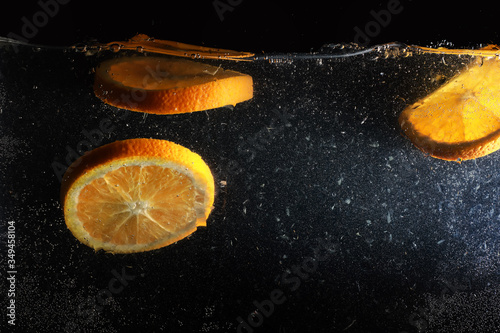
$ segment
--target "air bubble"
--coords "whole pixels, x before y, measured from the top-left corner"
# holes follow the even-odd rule
[[[82,53],[87,51],[87,45],[76,45],[74,48],[74,49],[76,52],[80,52]]]
[[[121,45],[117,44],[113,44],[112,45],[111,44],[109,48],[112,52],[116,52],[120,51],[121,47]]]

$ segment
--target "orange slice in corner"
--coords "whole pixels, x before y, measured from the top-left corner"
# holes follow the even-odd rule
[[[72,164],[64,175],[61,191],[61,197],[64,207],[64,214],[67,226],[77,239],[96,250],[102,249],[109,252],[120,253],[141,252],[161,248],[184,238],[194,232],[198,226],[205,226],[214,201],[214,181],[210,170],[200,156],[184,147],[165,140],[143,139],[131,139],[108,144],[88,152]]]
[[[400,115],[399,122],[404,133],[414,144],[424,152],[439,159],[457,161],[473,159],[484,156],[495,151],[500,148],[500,62],[494,58],[482,59],[426,97],[407,107]]]
[[[237,72],[185,59],[158,57],[135,56],[137,57],[125,57],[104,61],[97,67],[95,76],[94,89],[95,95],[105,102],[116,107],[130,110],[156,114],[175,114],[206,110],[235,104],[251,99],[253,95],[253,81],[251,76]]]

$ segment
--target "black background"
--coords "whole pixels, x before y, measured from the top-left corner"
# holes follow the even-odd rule
[[[123,121],[123,111],[101,105],[92,92],[92,82],[84,56],[27,50],[6,60],[4,77],[10,80],[7,95],[17,102],[6,106],[1,124],[27,142],[21,153],[16,152],[14,161],[24,167],[11,168],[13,193],[21,193],[5,216],[18,222],[19,252],[19,322],[30,331],[108,332],[157,331],[190,332],[235,331],[238,316],[248,319],[255,309],[254,301],[263,302],[276,287],[287,291],[287,301],[254,332],[430,332],[427,325],[442,326],[441,332],[493,331],[498,325],[498,254],[498,200],[499,194],[498,153],[462,165],[430,159],[400,135],[396,120],[412,93],[429,84],[428,76],[444,65],[438,56],[423,67],[415,58],[399,59],[403,71],[395,71],[394,59],[382,60],[364,69],[356,59],[335,63],[330,75],[321,64],[298,62],[292,66],[266,66],[266,62],[237,64],[243,72],[251,72],[256,83],[256,98],[233,109],[160,118],[133,113]],[[172,140],[200,153],[213,168],[216,180],[227,180],[228,188],[220,188],[208,228],[197,231],[193,238],[155,252],[124,256],[93,252],[70,236],[58,206],[59,184],[49,165],[55,160],[62,161],[66,146],[76,147],[82,128],[94,130],[105,117],[113,120],[117,130],[107,141],[143,136]],[[384,10],[389,2],[284,2],[243,1],[220,19],[211,1],[127,2],[70,0],[28,42],[49,45],[68,45],[96,40],[102,42],[125,40],[140,32],[160,39],[253,52],[308,52],[328,43],[352,43],[356,27],[363,29],[374,19],[370,12]],[[437,7],[414,1],[401,1],[402,10],[370,41],[370,45],[396,41],[427,46],[451,43],[455,48],[472,47],[499,41],[495,6],[483,3]],[[318,244],[317,238],[333,241],[336,250],[297,291],[279,280],[287,269],[302,264]],[[0,11],[1,35],[22,34],[24,16],[30,21],[42,7],[36,1]],[[134,275],[128,286],[101,308],[95,299],[114,276],[114,271]],[[251,143],[275,126],[275,132],[260,149]],[[258,153],[254,159],[236,149],[244,142]],[[288,126],[280,120],[285,111],[293,115]],[[238,161],[243,170],[231,171],[230,160]],[[380,72],[388,74],[388,85],[381,85]],[[304,82],[316,77],[307,87],[287,83]],[[36,170],[36,174],[25,177],[25,170]],[[448,223],[456,229],[451,234]]]
[[[35,43],[54,45],[67,45],[96,39],[102,42],[127,39],[139,32],[157,38],[215,47],[262,52],[306,52],[327,43],[348,43],[354,40],[356,27],[364,30],[367,23],[374,20],[371,11],[377,12],[387,8],[389,1],[375,2],[344,1],[340,2],[322,1],[232,1],[235,6],[219,15],[212,0],[198,1],[156,1],[146,0],[138,2],[114,1],[83,1],[74,0],[60,6],[55,15],[29,41]],[[499,39],[495,15],[497,8],[495,3],[482,2],[468,5],[453,3],[442,4],[400,0],[401,12],[392,16],[389,22],[369,43],[376,44],[397,41],[425,46],[446,41],[457,47],[474,47],[481,43],[495,43]],[[7,36],[10,32],[22,36],[23,16],[33,22],[33,16],[42,8],[36,0],[16,5],[9,2],[9,7],[0,12],[0,36]],[[227,0],[221,0],[217,3],[228,3]]]

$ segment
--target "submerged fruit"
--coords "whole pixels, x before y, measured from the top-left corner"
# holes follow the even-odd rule
[[[457,161],[473,159],[486,155],[500,149],[500,62],[494,58],[488,59],[482,59],[426,97],[407,107],[400,115],[399,122],[404,133],[418,148],[432,156],[440,159]]]
[[[253,81],[251,76],[198,62],[175,58],[137,56],[118,58],[105,61],[100,64],[96,70],[94,89],[95,95],[110,105],[130,110],[158,114],[175,114],[206,110],[236,104],[253,98]]]
[[[175,242],[194,232],[198,226],[205,226],[214,200],[214,180],[209,168],[200,156],[181,146],[165,140],[143,139],[130,139],[105,145],[85,154],[72,164],[64,176],[61,191],[64,213],[67,226],[78,240],[96,250],[102,249],[109,252],[120,253],[142,252],[159,248]]]

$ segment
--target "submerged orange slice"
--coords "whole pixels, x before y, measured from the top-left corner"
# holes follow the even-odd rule
[[[100,147],[82,156],[70,166],[63,178],[61,193],[67,227],[77,239],[90,247],[116,253],[127,253],[147,251],[163,247],[179,240],[194,232],[198,226],[205,226],[214,200],[214,181],[210,170],[200,156],[184,147],[168,141],[149,139],[132,139],[116,142]]]
[[[473,65],[426,97],[407,107],[400,115],[399,122],[404,133],[414,144],[424,152],[439,159],[459,161],[473,159],[492,153],[500,148],[500,61],[490,57]]]
[[[251,76],[233,71],[189,60],[172,58],[136,56],[119,58],[102,62],[96,69],[94,88],[95,95],[110,105],[130,110],[158,114],[175,114],[206,110],[236,104],[253,98],[253,81]]]

